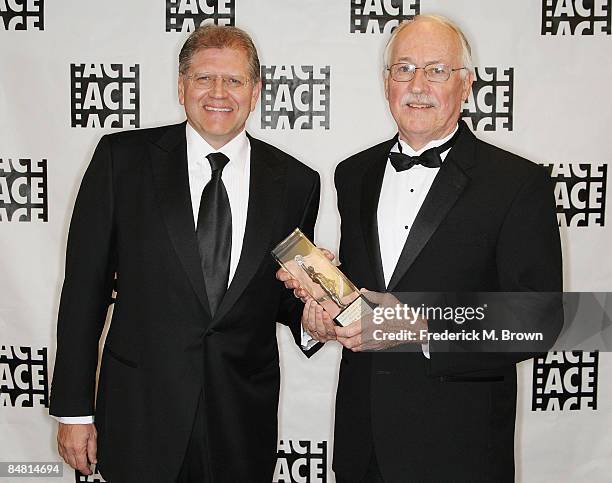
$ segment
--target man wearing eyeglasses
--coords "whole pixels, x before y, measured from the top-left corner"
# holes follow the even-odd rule
[[[179,54],[178,96],[188,120],[180,124],[103,136],[84,176],[75,205],[69,233],[65,276],[58,318],[57,353],[49,413],[59,418],[58,443],[61,456],[73,467],[90,475],[89,463],[96,463],[104,478],[115,483],[154,482],[271,482],[276,459],[278,391],[280,383],[275,321],[287,323],[300,342],[299,316],[302,306],[275,281],[275,263],[270,254],[271,247],[298,226],[312,237],[318,208],[320,184],[318,174],[280,150],[245,133],[245,122],[255,107],[261,88],[259,59],[252,41],[245,32],[237,28],[209,25],[193,31]],[[110,328],[105,342],[95,399],[98,345],[113,287],[117,291]]]
[[[342,271],[357,285],[378,292],[423,292],[432,293],[561,291],[562,279],[560,243],[551,181],[545,171],[532,163],[477,139],[459,118],[474,78],[469,44],[460,29],[448,19],[425,14],[396,28],[385,50],[384,87],[389,107],[399,134],[340,163],[334,175],[342,224],[339,256]],[[338,483],[471,482],[514,482],[514,432],[516,397],[516,363],[530,355],[515,353],[456,353],[419,337],[399,351],[376,352],[391,347],[395,342],[373,340],[359,321],[345,327],[334,327],[326,313],[310,301],[303,312],[304,327],[314,339],[323,342],[335,337],[343,346],[336,402],[333,466]],[[287,272],[279,271],[276,275],[301,298],[307,296]],[[436,329],[433,321],[418,320],[425,333]]]

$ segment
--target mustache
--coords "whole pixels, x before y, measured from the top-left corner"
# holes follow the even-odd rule
[[[421,94],[407,93],[402,99],[402,105],[414,104],[427,105],[435,107],[439,107],[437,101],[432,97],[426,94]]]

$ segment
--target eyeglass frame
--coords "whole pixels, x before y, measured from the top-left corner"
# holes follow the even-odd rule
[[[210,72],[197,72],[192,74],[182,74],[183,77],[189,80],[194,88],[201,90],[211,89],[215,86],[217,78],[221,78],[222,81],[225,88],[231,90],[235,90],[243,88],[253,81],[249,76],[246,76],[244,83],[240,86],[230,86],[228,83],[229,78],[243,77],[241,75],[223,74],[217,74]],[[194,80],[196,75],[210,75],[212,78],[214,75],[214,80],[212,85],[208,87],[199,87],[195,85]]]
[[[463,66],[459,68],[450,68],[447,79],[441,80],[434,80],[430,79],[426,70],[430,66],[442,65],[446,66],[448,65],[443,63],[437,62],[431,63],[421,67],[415,65],[408,62],[398,62],[386,67],[386,69],[391,77],[395,82],[410,82],[415,78],[417,70],[422,69],[425,77],[428,82],[440,83],[447,82],[450,78],[451,74],[456,71],[467,69],[467,67]],[[394,78],[392,72],[392,68],[397,65],[409,65],[414,67],[414,70],[410,79],[404,80],[398,80]]]

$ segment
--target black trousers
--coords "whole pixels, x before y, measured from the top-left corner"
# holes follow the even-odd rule
[[[336,483],[384,483],[383,479],[378,466],[376,455],[373,448],[372,453],[366,474],[364,478],[360,480],[348,480],[336,475]]]
[[[200,394],[197,407],[191,434],[184,459],[176,483],[205,483],[211,481],[207,459],[206,438],[204,410],[204,406],[202,394]]]

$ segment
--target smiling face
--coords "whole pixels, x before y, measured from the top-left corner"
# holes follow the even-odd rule
[[[190,125],[214,148],[218,149],[227,143],[243,130],[248,116],[255,108],[261,87],[261,82],[254,82],[250,77],[249,65],[246,53],[242,49],[222,48],[207,48],[197,51],[192,57],[186,76],[179,75],[178,82],[178,90],[179,102],[184,106],[187,119]],[[243,76],[250,79],[246,85],[240,88],[228,89],[220,77],[216,79],[214,86],[209,89],[199,89],[195,87],[188,77],[196,73],[207,73]]]
[[[396,82],[388,74],[385,78],[385,95],[388,101],[390,110],[397,124],[400,135],[413,149],[418,150],[433,140],[440,139],[451,133],[458,122],[462,103],[468,96],[473,79],[471,71],[464,78],[461,71],[454,71],[447,82],[431,82],[426,79],[422,69],[418,69],[413,79],[407,82]],[[453,68],[463,67],[461,45],[457,35],[449,28],[440,23],[425,19],[415,21],[398,33],[391,46],[388,62],[389,66],[399,62],[405,62],[421,67],[434,63],[444,63]]]

